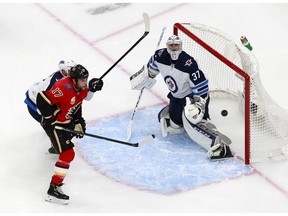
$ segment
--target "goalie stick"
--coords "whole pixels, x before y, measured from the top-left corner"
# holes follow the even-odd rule
[[[146,137],[141,141],[136,143],[132,143],[123,141],[110,138],[93,134],[88,133],[84,133],[70,129],[61,127],[59,126],[55,126],[55,129],[60,130],[61,130],[72,133],[77,134],[79,134],[89,136],[91,137],[105,140],[117,143],[134,147],[138,147],[148,142],[152,141],[155,137],[154,133]]]
[[[127,131],[127,141],[129,141],[131,137],[132,124],[138,107],[138,105],[142,96],[144,89],[145,88],[142,88],[138,97],[138,100],[137,101],[134,109],[132,115],[128,124]],[[163,27],[160,37],[157,44],[156,50],[158,49],[162,40],[164,33],[166,29],[166,27]]]
[[[135,46],[139,44],[141,40],[142,40],[149,34],[150,30],[150,19],[147,13],[143,13],[143,17],[145,26],[145,31],[143,35],[126,51],[110,68],[98,79],[103,79],[119,62],[132,50]]]

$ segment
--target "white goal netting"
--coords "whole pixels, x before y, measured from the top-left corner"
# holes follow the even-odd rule
[[[271,160],[282,160],[288,158],[288,111],[282,108],[268,95],[261,82],[259,74],[259,67],[258,62],[252,52],[242,45],[240,41],[234,39],[228,35],[215,28],[196,23],[176,23],[174,26],[174,33],[178,35],[183,41],[183,50],[195,58],[200,68],[206,75],[209,80],[209,85],[211,100],[215,97],[227,97],[227,93],[232,99],[237,100],[239,110],[241,110],[240,115],[242,115],[244,124],[243,133],[239,133],[239,136],[243,136],[243,143],[232,144],[231,149],[245,159],[246,164]],[[233,127],[233,121],[230,126]]]

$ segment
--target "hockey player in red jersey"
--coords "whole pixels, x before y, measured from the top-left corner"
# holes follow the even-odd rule
[[[54,173],[51,180],[46,201],[64,204],[68,204],[69,198],[61,189],[62,183],[73,160],[75,155],[73,142],[71,140],[75,134],[61,130],[56,130],[55,126],[71,129],[85,133],[86,127],[85,121],[82,115],[82,102],[87,96],[89,90],[93,92],[100,91],[103,85],[103,81],[99,79],[94,78],[89,81],[89,87],[87,81],[89,74],[87,70],[81,65],[79,64],[71,68],[70,75],[56,82],[50,90],[40,92],[37,96],[37,104],[42,116],[41,124],[49,137],[55,150],[60,154],[54,168]],[[76,138],[82,138],[84,135],[77,135]]]
[[[41,123],[42,118],[38,110],[36,100],[37,96],[40,91],[46,91],[50,89],[54,84],[57,81],[63,78],[64,77],[68,76],[72,67],[76,65],[76,62],[72,60],[61,60],[58,65],[59,70],[58,70],[50,75],[50,76],[45,78],[40,81],[33,83],[33,84],[26,92],[26,97],[24,101],[27,105],[28,111],[33,118],[38,122]],[[50,147],[48,150],[49,153],[53,153],[53,154],[57,153],[53,147]],[[89,94],[93,95],[93,92]],[[90,101],[90,98],[88,97]]]
[[[41,91],[49,90],[54,84],[56,81],[61,79],[69,75],[71,67],[76,65],[76,62],[72,60],[61,60],[58,65],[59,70],[58,70],[50,75],[46,78],[34,83],[33,84],[26,92],[26,97],[24,102],[27,104],[27,107],[30,114],[34,119],[40,123],[41,121],[41,116],[38,111],[37,108],[36,100],[37,94]]]
[[[42,116],[39,112],[36,100],[37,96],[40,91],[46,91],[50,89],[51,89],[55,82],[56,82],[64,77],[67,77],[70,73],[71,68],[77,64],[75,61],[71,60],[61,60],[58,65],[59,70],[53,73],[48,77],[42,80],[35,83],[27,90],[26,95],[25,101],[24,101],[27,105],[28,110],[30,114],[34,119],[40,123],[41,123]],[[90,101],[93,97],[94,93],[92,88],[88,93],[87,97],[85,99],[86,101]],[[53,147],[50,147],[48,150],[49,153],[57,154],[57,153]]]

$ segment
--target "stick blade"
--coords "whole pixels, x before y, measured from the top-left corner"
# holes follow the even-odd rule
[[[150,20],[149,15],[145,12],[144,14],[143,12],[143,16],[145,27],[145,32],[148,32],[149,34],[150,30]]]
[[[148,142],[152,141],[155,137],[155,136],[156,135],[152,134],[146,137],[141,141],[139,142],[139,146],[147,143]]]

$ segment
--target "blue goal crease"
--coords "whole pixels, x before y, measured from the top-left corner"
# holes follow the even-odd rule
[[[131,143],[138,142],[148,135],[153,134],[156,136],[154,140],[137,148],[111,142],[104,140],[86,137],[78,141],[78,147],[86,161],[102,173],[121,183],[132,186],[139,189],[164,194],[171,194],[189,190],[202,186],[249,174],[253,172],[253,168],[244,164],[243,161],[236,158],[232,158],[220,161],[212,162],[206,157],[206,150],[191,140],[186,133],[179,135],[170,135],[166,137],[162,137],[159,123],[157,119],[158,112],[162,109],[162,106],[155,106],[139,110],[135,116],[132,128]],[[126,141],[127,127],[132,113],[126,113],[120,115],[102,119],[92,124],[87,123],[87,132],[119,140]]]

